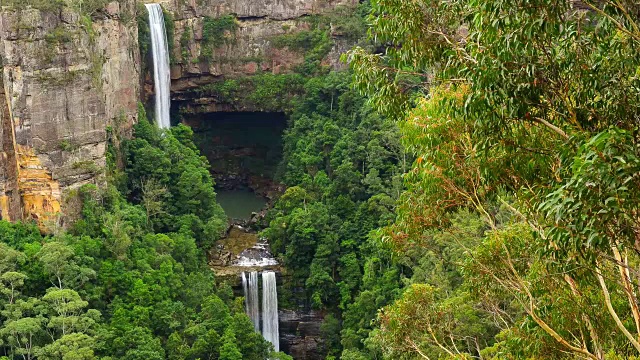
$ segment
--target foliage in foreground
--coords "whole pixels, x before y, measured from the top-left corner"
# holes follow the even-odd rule
[[[377,329],[355,347],[345,347],[342,359],[393,358],[536,358],[555,359],[574,358],[607,359],[632,358],[640,353],[640,312],[637,305],[638,225],[638,195],[640,191],[640,157],[637,122],[640,102],[638,4],[630,1],[575,2],[571,1],[399,1],[376,0],[372,3],[372,33],[387,51],[373,55],[357,47],[346,56],[355,73],[356,86],[368,95],[375,108],[400,122],[406,147],[417,158],[405,179],[406,189],[399,202],[395,223],[380,232],[381,247],[392,247],[399,260],[411,269],[403,295],[378,313]]]

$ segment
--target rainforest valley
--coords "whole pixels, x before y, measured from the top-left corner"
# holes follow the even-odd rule
[[[104,124],[104,156],[85,160],[87,143],[56,139],[50,147],[33,115],[30,123],[19,121],[28,111],[10,111],[24,98],[10,97],[29,62],[2,48],[3,91],[11,105],[0,116],[0,360],[323,359],[327,360],[434,359],[640,359],[640,4],[632,0],[365,0],[325,10],[282,10],[282,15],[255,15],[250,4],[210,13],[184,1],[161,3],[168,43],[170,128],[155,122],[159,93],[151,64],[153,24],[141,1],[27,1],[2,3],[0,29],[20,14],[25,20],[35,11],[58,13],[67,24],[74,21],[91,46],[101,47],[95,23],[116,19],[130,27],[133,47],[124,52],[139,60],[140,77],[131,81],[139,96],[121,90],[110,95],[128,99],[129,106]],[[233,227],[266,241],[278,274],[276,310],[280,309],[280,339],[292,339],[284,349],[262,336],[251,312],[244,270],[231,275],[212,271],[212,254],[229,245]],[[75,80],[108,97],[114,78],[100,75],[112,59],[87,57],[89,64],[81,74],[36,72],[52,86],[77,89]],[[237,226],[220,204],[215,193],[241,187],[259,195],[267,206]],[[62,24],[40,38],[53,60],[75,40]],[[264,53],[231,59],[247,38],[266,36],[250,26],[264,26],[270,49]],[[291,330],[282,325],[283,310],[310,316],[309,324]],[[55,204],[56,185],[47,185],[47,193],[29,190],[43,178],[61,183],[65,197]],[[23,31],[40,31],[34,25],[25,30],[0,30],[3,45],[9,50]],[[24,150],[25,129],[32,125],[35,153]],[[306,352],[289,351],[298,342],[314,347]],[[51,211],[36,216],[38,204]],[[42,170],[48,166],[63,168],[68,172]]]

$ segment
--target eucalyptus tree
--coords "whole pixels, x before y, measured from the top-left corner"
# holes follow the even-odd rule
[[[356,85],[378,110],[399,120],[405,130],[405,144],[417,159],[406,178],[408,188],[400,202],[396,224],[384,236],[399,252],[417,244],[430,245],[424,229],[447,229],[447,213],[466,206],[485,217],[489,234],[479,247],[468,249],[465,271],[468,290],[483,300],[494,298],[516,303],[524,316],[504,311],[504,303],[492,315],[509,319],[493,345],[476,349],[458,349],[459,342],[451,340],[452,332],[438,335],[436,330],[426,338],[414,333],[402,338],[380,337],[387,350],[408,342],[416,345],[409,352],[426,358],[425,348],[438,348],[445,355],[469,354],[559,357],[566,353],[585,358],[602,359],[608,354],[637,355],[640,351],[640,313],[638,309],[638,268],[640,248],[638,120],[640,116],[640,4],[631,0],[576,1],[372,0],[371,35],[382,50],[372,54],[358,47],[344,56],[354,71]],[[501,225],[489,203],[509,209],[514,219]],[[434,292],[421,286],[407,292],[406,296],[433,296]],[[516,196],[509,200],[498,195],[500,188]],[[400,301],[389,315],[408,309]],[[392,325],[381,317],[383,334]],[[478,307],[488,307],[492,301],[480,301]],[[421,307],[428,319],[429,307]],[[513,339],[524,341],[513,347]]]

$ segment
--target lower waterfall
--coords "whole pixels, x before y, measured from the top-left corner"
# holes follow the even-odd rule
[[[248,275],[243,271],[242,276],[243,292],[244,290],[246,312],[254,324],[254,328],[258,333],[260,330],[260,314],[262,317],[262,334],[265,339],[273,344],[275,351],[279,351],[279,337],[277,289],[276,276],[275,272],[269,271],[262,272],[262,314],[259,313],[259,309],[258,272],[248,272]]]
[[[260,331],[260,318],[259,307],[258,274],[257,272],[250,272],[249,275],[248,280],[245,272],[242,273],[242,278],[245,301],[246,313],[250,318],[254,326],[255,331],[258,332]]]
[[[276,286],[276,279],[275,272],[269,271],[262,273],[263,287],[263,300],[262,298],[263,322],[262,333],[264,338],[269,341],[274,345],[275,351],[279,351],[279,336],[278,313],[277,291]]]

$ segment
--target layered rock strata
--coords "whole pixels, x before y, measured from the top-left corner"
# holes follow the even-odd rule
[[[136,24],[133,20],[136,8],[134,0],[109,3],[104,11],[91,17],[63,8],[58,11],[32,9],[14,10],[4,9],[0,14],[0,54],[2,61],[0,128],[0,216],[7,220],[35,219],[41,224],[58,219],[64,195],[83,184],[99,182],[104,172],[108,128],[125,134],[136,120],[140,72]]]
[[[294,310],[283,309],[279,311],[279,319],[281,334],[280,344],[282,350],[297,360],[323,360],[322,352],[323,340],[321,334],[321,326],[323,319],[322,313],[312,310],[306,310],[302,309]]]
[[[273,39],[286,34],[292,34],[309,29],[309,16],[329,13],[339,7],[355,7],[359,0],[187,0],[165,0],[160,2],[173,16],[175,30],[173,36],[172,87],[172,98],[185,104],[192,110],[199,112],[238,111],[260,111],[260,109],[243,106],[239,102],[235,103],[207,97],[197,93],[199,87],[226,78],[235,78],[255,75],[261,73],[281,74],[290,72],[304,61],[304,56],[301,52],[283,47],[274,46]],[[225,41],[214,49],[209,58],[202,58],[206,47],[204,30],[207,19],[218,19],[226,15],[233,15],[237,20],[237,28],[224,34]],[[328,65],[339,66],[340,47],[344,47],[341,41],[336,41],[335,48],[325,60]]]

